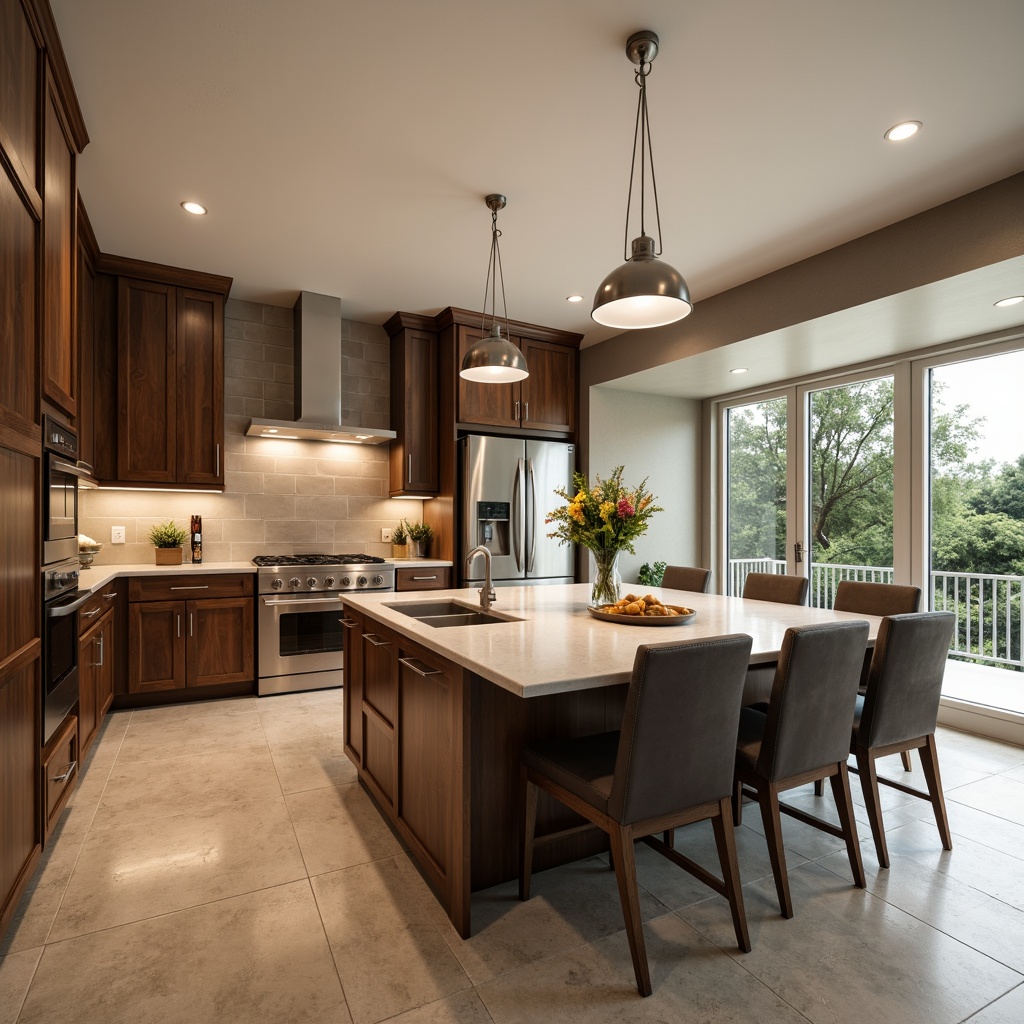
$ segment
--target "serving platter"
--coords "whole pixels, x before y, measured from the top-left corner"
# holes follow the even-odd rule
[[[595,607],[588,606],[587,610],[593,618],[603,621],[608,621],[626,625],[651,627],[683,625],[693,621],[697,614],[695,610],[679,606],[665,605],[679,613],[667,616],[659,615],[645,616],[606,612],[601,610],[609,605]]]

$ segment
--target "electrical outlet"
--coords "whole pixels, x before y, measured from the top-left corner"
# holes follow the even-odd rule
[[[381,528],[381,543],[387,543],[392,541],[392,528]]]
[[[125,544],[126,540],[126,531],[124,526],[113,526],[111,529],[111,544]]]

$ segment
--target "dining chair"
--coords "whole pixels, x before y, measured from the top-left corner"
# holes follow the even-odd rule
[[[844,580],[837,584],[833,605],[834,610],[882,616],[917,612],[920,600],[920,588],[915,586]],[[872,654],[869,649],[862,671],[860,692],[864,693],[866,689]],[[904,751],[901,756],[904,770],[910,772],[912,768],[909,753]]]
[[[676,566],[666,566],[661,584],[663,588],[700,593],[706,593],[710,582],[711,570],[698,567]]]
[[[760,600],[784,604],[801,605],[805,603],[809,582],[806,577],[781,574],[761,573],[752,572],[747,574],[744,584],[742,596],[745,599]]]
[[[877,636],[866,693],[856,698],[850,751],[855,757],[867,811],[880,867],[890,867],[878,788],[879,783],[932,803],[941,843],[946,851],[953,848],[944,800],[934,733],[945,667],[955,624],[955,613],[941,611],[892,615],[883,619]],[[921,791],[877,775],[875,760],[881,756],[918,749],[928,791]]]
[[[790,628],[785,634],[769,703],[741,710],[737,744],[734,807],[735,824],[740,825],[743,796],[753,796],[759,804],[782,916],[792,918],[793,909],[782,837],[780,812],[845,840],[855,885],[863,889],[866,884],[857,835],[846,763],[849,750],[849,717],[853,712],[862,663],[869,634],[868,624],[860,620]],[[825,777],[830,781],[841,824],[837,826],[779,801],[779,793]]]
[[[556,839],[564,833],[535,837],[538,791],[542,789],[607,833],[638,989],[646,997],[652,989],[642,927],[633,843],[640,839],[728,900],[739,949],[750,952],[730,805],[735,744],[743,682],[753,640],[744,633],[697,640],[641,645],[636,652],[622,723],[619,731],[543,743],[523,750],[521,775],[523,822],[519,896],[529,900],[534,846]],[[711,819],[723,876],[720,880],[654,834],[705,819]]]

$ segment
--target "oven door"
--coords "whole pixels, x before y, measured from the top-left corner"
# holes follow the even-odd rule
[[[336,593],[328,595],[298,595],[294,596],[260,595],[259,624],[259,677],[300,675],[317,672],[340,672],[343,666],[343,628],[340,622],[343,608],[340,596]],[[333,685],[341,685],[340,674]]]
[[[78,466],[52,453],[47,453],[45,469],[44,552],[44,564],[49,565],[67,558],[75,558],[78,553],[78,478],[86,474]]]
[[[44,610],[43,723],[43,746],[48,742],[79,698],[77,609],[89,599],[91,593],[72,592],[45,605]]]

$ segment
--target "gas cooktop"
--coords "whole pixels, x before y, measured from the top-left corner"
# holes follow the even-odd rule
[[[272,566],[330,566],[376,564],[385,564],[385,559],[381,557],[363,554],[330,554],[309,553],[305,554],[269,555],[257,555],[251,561],[259,567]]]

